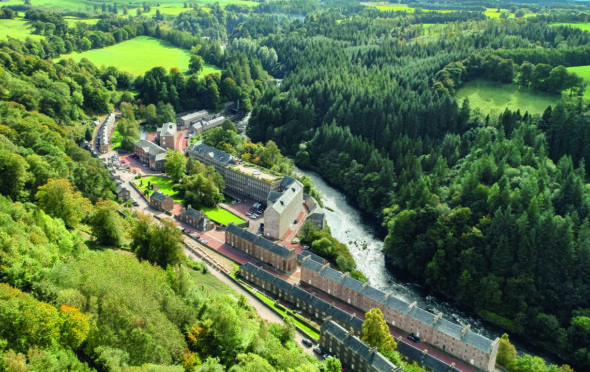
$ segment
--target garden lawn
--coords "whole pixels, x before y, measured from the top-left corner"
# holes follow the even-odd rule
[[[224,209],[218,207],[214,208],[200,208],[205,214],[208,218],[217,223],[228,225],[232,222],[237,225],[241,224],[246,222],[246,221]]]
[[[475,80],[467,83],[460,89],[456,93],[456,98],[460,106],[465,98],[469,99],[471,109],[479,108],[482,113],[497,114],[503,112],[507,107],[515,112],[518,108],[523,115],[526,110],[530,113],[541,113],[550,105],[554,105],[561,99],[561,95],[555,95],[519,87],[515,84],[504,84],[482,80]]]
[[[179,203],[183,203],[185,201],[177,195],[180,193],[174,191],[173,188],[174,183],[170,178],[159,176],[148,176],[141,178],[142,182],[141,186],[138,179],[135,182],[136,186],[141,190],[144,195],[148,196],[154,191],[150,190],[147,190],[148,182],[155,185],[159,187],[159,191],[163,193],[172,197],[175,202]]]
[[[177,67],[183,72],[187,72],[190,59],[190,52],[186,50],[174,47],[174,46],[161,40],[145,36],[140,36],[133,39],[129,40],[104,48],[91,50],[81,53],[72,53],[67,55],[63,55],[58,59],[66,59],[71,58],[77,62],[84,58],[86,58],[98,66],[113,66],[120,70],[129,72],[136,75],[142,75],[147,71],[154,67],[161,66],[168,70],[173,67]],[[215,66],[206,64],[200,75],[204,75],[213,72],[220,72],[221,70]]]
[[[39,40],[45,37],[41,35],[36,35],[31,33],[32,29],[27,22],[22,18],[16,18],[14,19],[0,19],[0,40],[2,41],[7,40],[8,35],[13,38],[21,40],[25,40],[29,37],[34,40]]]
[[[113,150],[120,147],[123,139],[123,137],[120,133],[117,126],[114,129],[113,134],[111,138],[111,150]]]
[[[573,72],[584,79],[587,83],[588,85],[585,90],[583,97],[587,100],[590,100],[590,65],[585,66],[571,67],[567,68],[568,72]]]

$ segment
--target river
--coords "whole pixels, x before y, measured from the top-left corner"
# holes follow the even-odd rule
[[[333,236],[347,245],[357,264],[357,268],[369,279],[371,285],[385,291],[393,290],[396,296],[402,298],[409,303],[417,302],[418,306],[436,314],[442,312],[445,319],[462,325],[471,324],[471,330],[493,340],[505,333],[501,328],[482,321],[477,315],[461,311],[453,304],[439,299],[426,293],[420,286],[395,277],[385,266],[384,243],[377,235],[372,227],[364,221],[360,212],[350,205],[344,194],[329,185],[318,175],[312,172],[296,169],[295,173],[310,177],[321,196],[326,210],[326,218]],[[525,353],[542,357],[547,363],[560,364],[552,355],[532,347],[515,337],[511,336],[510,341],[517,349],[519,354]]]

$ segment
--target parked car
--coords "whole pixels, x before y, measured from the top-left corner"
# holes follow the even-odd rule
[[[326,353],[326,354],[323,355],[323,359],[327,359],[332,358],[332,355]]]
[[[202,239],[199,241],[203,244],[208,244],[208,241],[204,239]]]
[[[139,206],[139,205],[138,201],[134,200],[132,202],[133,207],[134,206]]]
[[[305,337],[302,341],[302,343],[304,346],[309,347],[313,346],[313,342],[310,340],[306,338]]]
[[[420,340],[417,336],[412,333],[408,334],[407,338],[411,341],[415,343],[421,342],[420,341]]]
[[[320,346],[318,346],[314,348],[313,351],[317,354],[321,355],[323,351]]]

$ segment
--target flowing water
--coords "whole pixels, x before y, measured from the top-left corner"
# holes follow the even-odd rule
[[[480,320],[459,310],[451,304],[424,293],[420,286],[407,282],[395,277],[385,266],[385,259],[383,250],[384,244],[383,240],[378,237],[372,227],[364,221],[362,215],[350,205],[343,194],[327,184],[315,173],[297,170],[298,173],[309,176],[322,197],[323,202],[326,209],[326,217],[333,236],[348,246],[357,264],[357,268],[368,278],[372,286],[385,291],[393,290],[395,294],[410,303],[416,301],[419,306],[434,313],[443,312],[443,316],[449,320],[463,325],[470,324],[473,331],[492,339],[501,336],[501,331],[484,325]]]

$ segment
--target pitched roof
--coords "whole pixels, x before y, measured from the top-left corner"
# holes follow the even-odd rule
[[[144,140],[140,140],[135,143],[135,146],[141,147],[145,152],[151,155],[154,155],[162,153],[166,153],[165,149],[150,141]]]
[[[269,192],[268,199],[272,204],[269,208],[276,210],[279,214],[283,212],[296,198],[299,192],[303,190],[303,185],[298,181],[287,176],[285,176],[281,182],[282,186],[285,178],[291,178],[292,182],[287,182],[288,186],[283,190],[278,198],[274,192]],[[270,199],[271,197],[276,200]]]
[[[250,263],[247,263],[240,266],[240,271],[247,272],[272,285],[282,289],[282,290],[303,302],[307,303],[314,308],[322,312],[336,320],[353,328],[360,332],[362,331],[362,327],[363,321],[354,315],[349,313],[298,287]]]
[[[385,371],[390,372],[395,370],[396,366],[393,364],[377,351],[366,344],[356,337],[352,335],[337,323],[332,321],[325,321],[321,327],[321,332],[330,334],[336,341],[363,359],[377,371]]]
[[[180,119],[184,120],[185,121],[189,121],[195,119],[199,119],[204,117],[208,115],[208,112],[204,110],[202,110],[200,111],[194,112],[180,117]]]
[[[180,216],[185,216],[193,218],[197,220],[198,220],[203,216],[202,212],[199,211],[189,206],[185,211],[180,214]]]
[[[291,253],[295,249],[290,249],[280,245],[274,243],[264,238],[238,227],[234,224],[230,223],[227,227],[226,231],[242,238],[270,252],[278,255],[284,258],[288,258]]]
[[[150,196],[150,199],[153,199],[158,201],[163,202],[167,199],[167,195],[161,192],[157,191]]]
[[[463,326],[451,322],[443,318],[440,319],[434,324],[435,315],[427,311],[416,306],[411,307],[406,301],[395,296],[389,295],[378,289],[368,285],[364,286],[362,282],[340,273],[312,259],[304,259],[302,262],[302,267],[320,274],[325,277],[372,299],[377,302],[389,307],[400,313],[415,319],[454,338],[462,341],[486,353],[490,353],[492,349],[493,341],[470,330],[467,330],[463,335]]]
[[[170,122],[163,124],[160,133],[161,136],[172,136],[176,135],[177,130],[177,126],[176,123]]]
[[[232,160],[233,156],[223,151],[219,150],[215,148],[202,143],[193,146],[192,151],[199,154],[204,157],[209,157],[223,164],[227,164]]]

